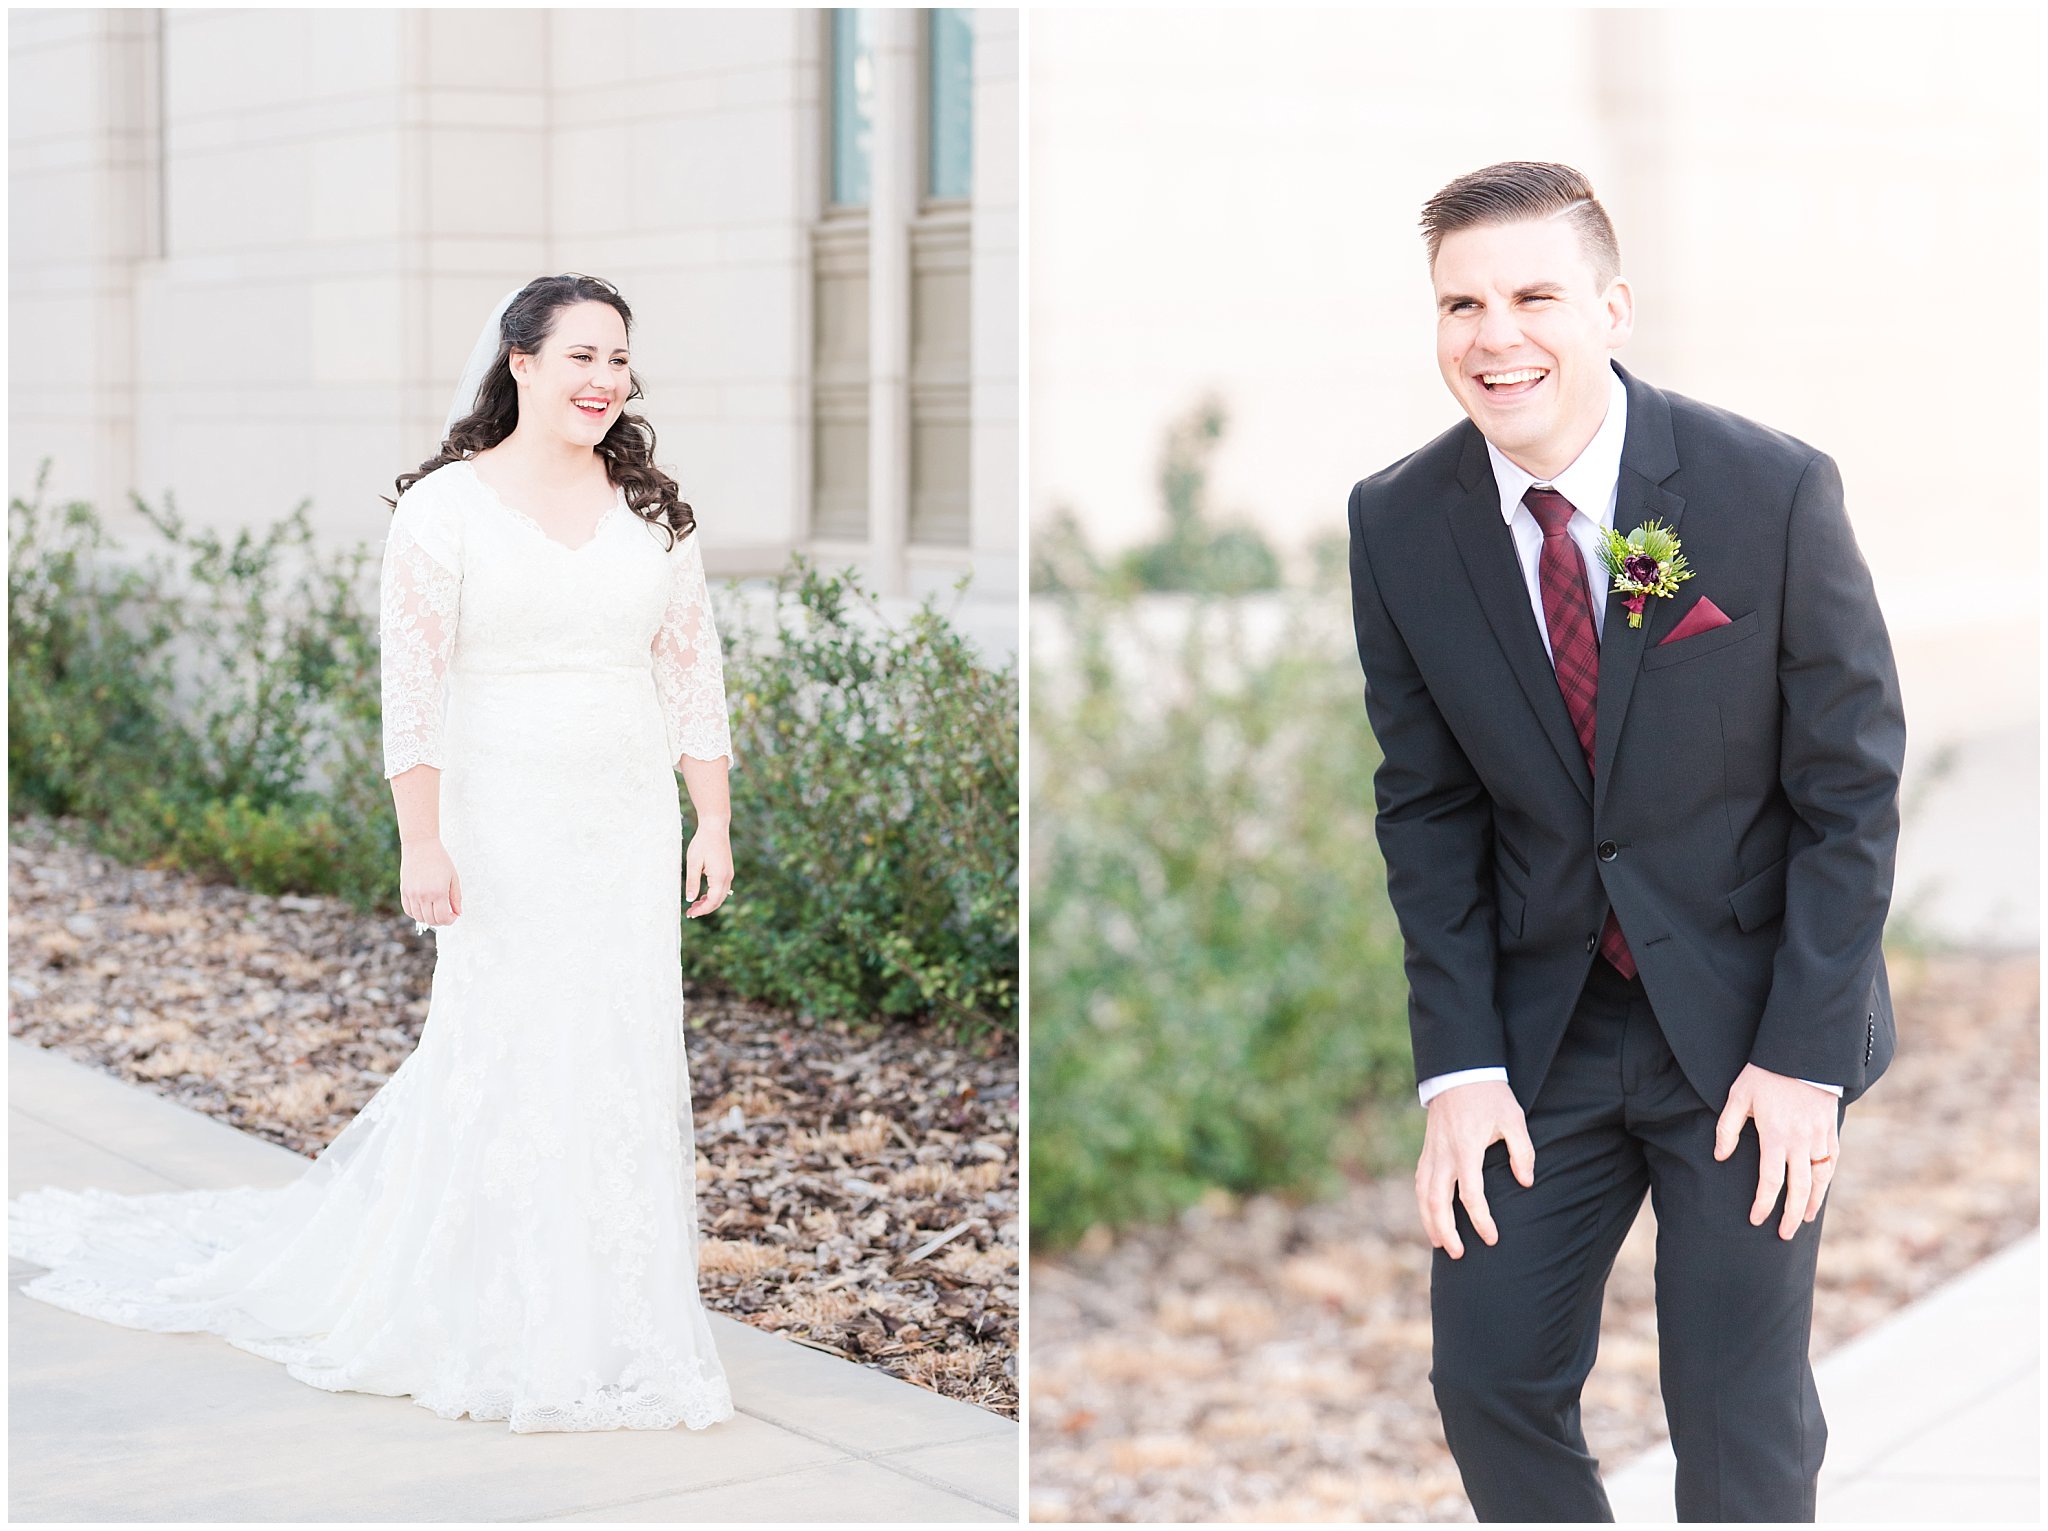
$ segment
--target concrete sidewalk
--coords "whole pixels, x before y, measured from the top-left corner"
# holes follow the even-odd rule
[[[15,1288],[38,1268],[10,1261],[9,1519],[13,1521],[592,1521],[1015,1522],[1021,1435],[1014,1422],[714,1314],[711,1320],[736,1401],[737,1417],[704,1431],[513,1435],[502,1422],[444,1421],[406,1399],[319,1391],[213,1336],[150,1334],[84,1318],[22,1296]],[[9,1039],[10,1196],[46,1185],[132,1192],[289,1181],[307,1161],[58,1055]]]
[[[1819,1522],[2040,1523],[2040,1253],[2038,1232],[1994,1256],[1823,1358],[1814,1369],[1830,1435],[1819,1487]],[[1672,1522],[1674,1462],[1667,1444],[1606,1479],[1617,1521]]]

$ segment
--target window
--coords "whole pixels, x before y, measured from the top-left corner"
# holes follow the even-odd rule
[[[928,12],[927,57],[927,195],[934,199],[966,199],[972,192],[972,123],[973,81],[971,13],[964,9],[933,9]]]
[[[831,13],[831,182],[830,201],[836,206],[859,207],[868,204],[873,114],[874,69],[872,51],[873,30],[868,10],[843,7]]]

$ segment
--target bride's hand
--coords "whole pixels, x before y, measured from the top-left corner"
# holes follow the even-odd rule
[[[689,919],[712,913],[723,904],[732,885],[734,874],[728,827],[722,822],[706,820],[700,822],[688,845],[683,888],[685,899],[695,898],[685,912]]]
[[[404,911],[416,921],[431,925],[450,924],[459,915],[461,900],[459,880],[449,854],[438,839],[403,843],[401,849],[401,903]]]

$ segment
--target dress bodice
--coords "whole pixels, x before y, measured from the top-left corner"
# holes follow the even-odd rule
[[[621,489],[586,543],[570,548],[499,498],[468,462],[456,460],[415,481],[399,498],[385,552],[380,593],[386,777],[423,762],[439,766],[448,686],[464,675],[638,671],[652,674],[667,725],[672,763],[685,754],[704,760],[731,755],[720,654],[696,530],[670,548],[664,532],[632,511]]]

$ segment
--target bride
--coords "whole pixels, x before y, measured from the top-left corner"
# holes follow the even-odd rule
[[[732,1403],[697,1290],[694,1161],[678,950],[681,920],[718,909],[732,883],[726,772],[731,754],[720,655],[692,513],[652,460],[653,431],[624,407],[641,394],[628,364],[629,307],[607,282],[572,274],[536,279],[502,302],[478,340],[436,457],[401,478],[381,573],[385,762],[401,834],[400,901],[438,946],[428,1015],[419,1047],[309,1168],[288,1187],[127,1195],[42,1189],[10,1205],[10,1252],[49,1269],[22,1290],[63,1308],[140,1329],[215,1332],[321,1389],[408,1396],[441,1416],[508,1421],[512,1431],[700,1428],[732,1416]],[[674,772],[681,771],[697,823],[684,858]]]

